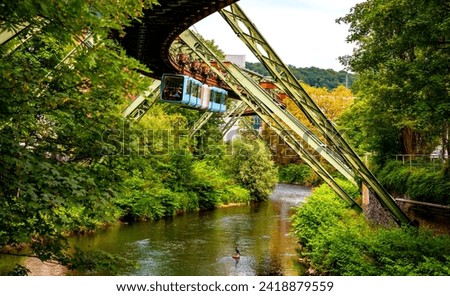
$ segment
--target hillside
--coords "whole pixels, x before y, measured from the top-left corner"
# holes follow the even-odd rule
[[[290,65],[288,66],[296,78],[311,86],[318,87],[324,87],[330,90],[334,89],[340,85],[345,85],[346,77],[345,71],[340,71],[338,72],[332,69],[321,69],[316,67],[300,68]],[[246,68],[255,72],[259,73],[263,75],[269,75],[268,71],[264,67],[261,63],[254,63],[246,62]],[[355,78],[354,74],[349,74],[349,87],[350,89]]]

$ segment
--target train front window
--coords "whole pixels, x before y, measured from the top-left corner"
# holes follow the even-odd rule
[[[184,77],[180,76],[166,76],[164,79],[164,85],[163,92],[162,96],[163,100],[176,101],[180,101],[182,100],[183,92],[182,94],[183,90]]]

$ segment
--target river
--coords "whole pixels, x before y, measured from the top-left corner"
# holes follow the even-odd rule
[[[83,249],[100,249],[138,262],[138,268],[120,270],[119,275],[151,275],[166,276],[189,275],[195,276],[212,275],[300,275],[304,272],[298,263],[297,244],[296,239],[290,235],[290,218],[293,207],[301,203],[311,192],[310,188],[292,185],[279,184],[268,201],[248,206],[240,206],[226,207],[204,212],[190,213],[157,221],[117,225],[90,236],[82,236],[71,239],[71,242]],[[242,255],[239,260],[232,259],[236,245]]]

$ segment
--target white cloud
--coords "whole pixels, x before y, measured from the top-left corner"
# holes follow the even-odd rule
[[[281,0],[277,1],[271,0],[242,0],[237,2],[284,62],[299,67],[308,67],[313,66],[321,68],[330,68],[341,71],[344,67],[338,62],[337,57],[352,53],[353,46],[345,42],[348,26],[336,24],[335,20],[348,13],[353,6],[362,0]],[[194,25],[198,32],[208,39],[214,39],[221,49],[228,54],[245,54],[248,60],[255,63],[256,59],[246,47],[236,36],[219,14],[215,14]]]

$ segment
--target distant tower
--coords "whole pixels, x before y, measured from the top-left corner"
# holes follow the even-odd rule
[[[346,76],[345,85],[347,89],[349,85],[349,76],[348,72],[349,70],[349,66],[350,56],[348,55],[344,55],[346,56],[341,57],[340,61],[344,66],[344,71],[346,72]]]

